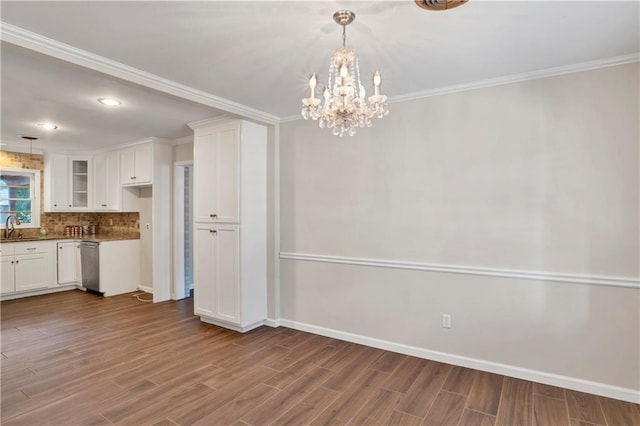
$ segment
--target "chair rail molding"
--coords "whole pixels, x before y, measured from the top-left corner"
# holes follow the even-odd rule
[[[640,278],[572,274],[540,271],[518,270],[469,266],[424,263],[390,260],[349,257],[288,252],[280,252],[280,259],[319,262],[385,268],[461,274],[522,279],[568,283],[640,289]]]

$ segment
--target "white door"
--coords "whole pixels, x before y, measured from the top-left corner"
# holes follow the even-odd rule
[[[74,243],[75,263],[75,274],[74,281],[78,283],[82,283],[81,256],[81,247],[80,243]]]
[[[196,131],[194,146],[194,220],[198,222],[239,223],[239,124],[228,124],[227,125]]]
[[[132,148],[121,151],[120,156],[120,168],[121,184],[124,185],[135,183],[135,159],[134,161],[135,154],[135,150]]]
[[[236,124],[222,127],[218,130],[215,157],[213,162],[214,168],[214,180],[213,184],[214,196],[214,212],[217,216],[214,221],[222,223],[239,223],[239,126]]]
[[[5,256],[1,258],[1,293],[3,294],[15,291],[14,268],[14,256]]]
[[[205,224],[195,224],[194,229],[194,310],[196,315],[200,315],[212,317],[216,317],[215,309],[216,303],[214,289],[215,270],[214,261],[214,248],[213,227]]]
[[[216,225],[212,234],[213,240],[213,259],[215,279],[214,278],[217,305],[216,308],[217,312],[216,317],[226,321],[239,324],[240,322],[239,309],[239,264],[238,260],[239,252],[239,248],[238,227],[233,225]]]
[[[214,209],[213,195],[214,175],[213,168],[214,164],[215,138],[215,132],[212,130],[198,130],[195,135],[194,146],[194,218],[195,222],[208,222],[213,221]]]
[[[93,167],[94,185],[94,208],[97,210],[104,210],[109,207],[108,188],[108,176],[107,172],[108,168],[108,163],[107,154],[94,155],[93,161],[94,161]]]
[[[37,254],[27,255],[15,256],[15,277],[16,291],[44,288],[48,287],[47,274],[50,270],[49,264],[50,254],[46,253],[35,253]]]
[[[76,243],[70,242],[65,243],[57,243],[57,262],[58,284],[67,284],[75,282],[76,278]]]
[[[139,184],[144,183],[151,183],[152,179],[153,151],[153,145],[149,143],[147,144],[139,145],[135,147],[134,166],[135,178],[135,183]]]
[[[113,151],[106,154],[106,159],[107,163],[106,170],[106,181],[105,190],[107,195],[106,198],[107,209],[112,210],[120,210],[121,192],[122,190],[119,181],[120,171],[119,158],[119,154],[117,151]]]
[[[69,161],[67,156],[63,155],[52,155],[51,180],[51,209],[55,211],[68,210],[71,206],[70,200]]]
[[[73,208],[89,208],[90,184],[90,168],[88,159],[70,159],[71,177],[71,198],[70,202]]]

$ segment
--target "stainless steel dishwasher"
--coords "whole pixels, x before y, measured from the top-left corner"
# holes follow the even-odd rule
[[[88,292],[102,296],[103,294],[100,290],[99,252],[99,243],[95,242],[81,242],[81,258],[82,284]]]

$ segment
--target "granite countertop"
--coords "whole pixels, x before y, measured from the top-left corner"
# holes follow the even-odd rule
[[[4,243],[15,242],[29,242],[36,241],[59,240],[89,241],[92,242],[101,242],[125,240],[140,239],[140,234],[133,232],[122,233],[112,232],[107,232],[105,233],[101,233],[78,236],[67,236],[63,234],[53,233],[49,233],[45,235],[31,236],[25,236],[22,238],[18,238],[17,234],[8,239],[3,236],[0,238],[0,242]]]

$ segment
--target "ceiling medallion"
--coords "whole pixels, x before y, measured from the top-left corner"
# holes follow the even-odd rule
[[[415,0],[415,3],[420,7],[429,10],[438,11],[451,9],[462,5],[469,0]]]
[[[388,114],[387,97],[380,94],[380,89],[382,78],[379,71],[375,72],[373,78],[374,94],[366,99],[364,86],[361,84],[359,62],[355,50],[346,46],[346,26],[355,20],[355,14],[347,10],[338,10],[333,16],[334,21],[342,27],[342,47],[338,48],[332,55],[329,68],[329,77],[326,85],[322,91],[323,101],[315,97],[315,92],[318,82],[316,74],[312,74],[309,83],[309,97],[302,99],[302,115],[305,120],[311,119],[318,120],[320,128],[331,128],[334,135],[339,136],[346,134],[351,136],[355,134],[358,127],[371,126],[373,117],[382,118]]]

